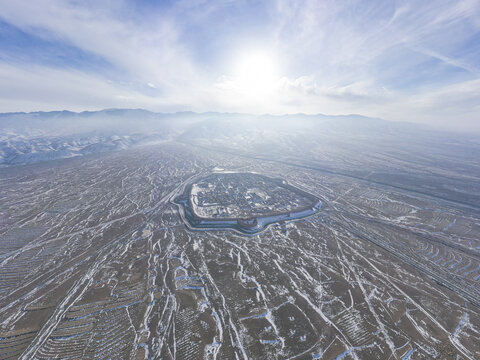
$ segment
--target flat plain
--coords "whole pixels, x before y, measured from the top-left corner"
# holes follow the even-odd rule
[[[176,141],[87,156],[3,168],[0,172],[0,359],[94,358],[99,359],[480,359],[480,244],[479,165],[473,154],[445,150],[443,141],[432,154],[414,151],[418,143],[405,147],[391,143],[388,151],[371,150],[362,142],[362,153],[355,144],[344,147],[321,141],[303,141],[292,147],[287,139],[275,140],[278,146],[266,149],[229,140],[228,144],[185,135]],[[231,229],[192,230],[185,224],[174,201],[190,183],[220,171],[257,174],[283,180],[321,200],[321,210],[307,218],[270,224],[263,232],[247,236]],[[271,196],[262,189],[253,189],[241,176],[235,181],[252,204],[266,202]],[[293,197],[276,205],[287,208],[300,199]]]

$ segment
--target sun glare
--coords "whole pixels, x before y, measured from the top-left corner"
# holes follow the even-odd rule
[[[248,53],[241,57],[235,67],[235,77],[238,88],[243,92],[255,96],[265,94],[265,95],[273,91],[278,80],[278,66],[273,57],[268,54],[260,52],[251,52],[253,53]]]

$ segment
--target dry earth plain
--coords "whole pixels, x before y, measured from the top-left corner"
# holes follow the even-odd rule
[[[480,359],[480,210],[466,201],[457,202],[402,186],[388,186],[389,181],[330,171],[284,161],[273,161],[173,142],[116,152],[0,169],[0,359],[301,359]],[[320,199],[323,207],[310,217],[268,226],[263,232],[248,236],[232,230],[193,230],[186,226],[173,200],[195,179],[207,176],[220,169],[284,179],[290,184]]]

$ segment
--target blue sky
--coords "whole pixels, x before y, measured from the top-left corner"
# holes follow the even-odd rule
[[[426,123],[461,130],[480,131],[480,0],[432,1],[404,0],[349,0],[343,1],[271,0],[191,0],[169,1],[141,0],[70,1],[48,0],[22,1],[0,0],[0,112],[68,109],[76,111],[116,107],[144,108],[156,111],[218,111],[279,114],[288,113],[362,114],[392,120]]]

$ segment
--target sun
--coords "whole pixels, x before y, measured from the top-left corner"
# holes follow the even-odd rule
[[[235,82],[238,88],[241,92],[249,94],[253,96],[267,95],[275,89],[278,81],[278,65],[273,56],[265,52],[257,51],[253,52],[248,52],[240,56],[235,66],[234,71]]]

